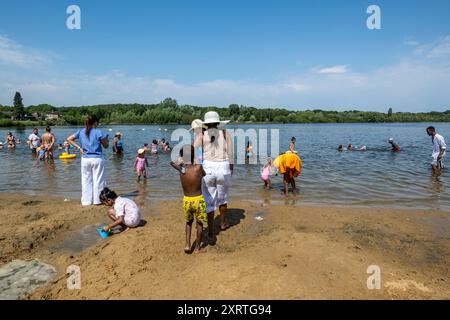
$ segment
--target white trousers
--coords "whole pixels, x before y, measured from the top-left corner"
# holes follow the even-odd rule
[[[204,197],[206,204],[206,212],[209,213],[215,211],[217,207],[228,203],[228,193],[230,185],[231,179],[230,163],[228,161],[218,162],[209,161],[205,160],[203,163],[203,167],[206,174],[202,180],[202,193]]]
[[[104,169],[104,162],[103,158],[84,158],[84,156],[81,160],[81,172],[82,194],[81,202],[83,206],[95,204],[96,205],[101,203],[99,196],[106,184],[105,182]]]

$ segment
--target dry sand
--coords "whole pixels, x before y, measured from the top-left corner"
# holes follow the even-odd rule
[[[179,202],[156,203],[149,206],[140,202],[147,225],[111,237],[78,254],[51,249],[55,245],[66,239],[85,225],[106,222],[106,207],[83,208],[75,201],[66,202],[57,198],[44,201],[36,197],[7,195],[3,194],[0,198],[0,265],[17,258],[25,259],[37,258],[55,266],[59,273],[58,278],[32,295],[31,299],[343,299],[450,299],[450,215],[444,212],[430,211],[407,211],[387,209],[359,208],[272,206],[232,199],[229,211],[229,220],[234,226],[218,235],[216,245],[207,247],[207,254],[187,255],[183,253],[184,225]],[[66,284],[66,267],[74,264],[81,268],[81,290],[68,290]],[[372,264],[381,268],[381,290],[368,290],[367,285],[367,269]],[[257,215],[263,216],[262,222],[253,218]]]

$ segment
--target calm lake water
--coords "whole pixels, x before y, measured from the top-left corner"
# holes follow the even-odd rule
[[[281,176],[272,177],[273,190],[265,192],[259,175],[261,165],[237,165],[232,179],[231,200],[233,196],[260,202],[317,205],[366,206],[450,210],[450,160],[447,161],[447,170],[439,177],[433,177],[430,170],[431,154],[431,140],[424,132],[429,123],[421,124],[316,124],[294,125],[239,125],[243,129],[279,129],[281,151],[287,150],[291,136],[297,137],[297,149],[303,161],[302,175],[297,179],[300,192],[298,196],[283,197]],[[105,126],[100,128],[112,136],[117,131],[122,132],[125,154],[121,157],[114,156],[110,150],[105,152],[107,180],[108,186],[120,193],[139,197],[141,201],[155,201],[167,199],[181,199],[182,194],[177,172],[170,167],[170,154],[159,154],[155,157],[148,156],[150,166],[148,184],[136,184],[133,168],[137,148],[153,139],[170,138],[172,131],[183,126]],[[23,141],[15,150],[0,149],[0,192],[10,192],[32,194],[49,194],[76,199],[80,198],[80,157],[67,163],[57,159],[49,163],[34,159],[25,142],[32,129],[23,130],[0,128],[0,137],[2,141],[9,130]],[[76,131],[76,127],[54,127],[53,131],[59,143]],[[367,146],[367,151],[337,152],[338,144],[348,145]],[[450,123],[434,124],[438,132],[450,142]],[[391,136],[402,146],[402,151],[396,154],[391,153],[387,141]]]

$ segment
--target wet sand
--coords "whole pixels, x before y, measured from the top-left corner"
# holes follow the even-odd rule
[[[29,299],[347,299],[450,299],[450,215],[444,212],[432,211],[409,211],[368,208],[306,207],[262,205],[233,198],[230,204],[229,217],[232,227],[218,234],[216,245],[207,247],[207,254],[184,255],[184,225],[179,201],[173,201],[146,205],[141,203],[146,225],[95,243],[92,247],[77,253],[56,248],[87,225],[107,222],[105,206],[82,208],[76,200],[66,202],[56,197],[43,202],[37,197],[1,194],[0,199],[0,266],[12,260],[37,258],[56,267],[59,276],[47,286],[34,293]],[[67,290],[65,268],[74,264],[81,268],[81,290]],[[371,265],[379,265],[381,272],[381,290],[368,290],[366,269]],[[256,220],[254,216],[261,216],[263,221]]]

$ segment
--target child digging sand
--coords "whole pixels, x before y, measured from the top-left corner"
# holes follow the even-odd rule
[[[145,156],[145,149],[142,148],[138,150],[138,155],[135,160],[134,165],[134,171],[137,172],[137,181],[140,182],[141,174],[146,181],[147,178],[146,168],[148,168],[149,167],[147,159]]]
[[[186,253],[192,253],[191,242],[191,236],[192,224],[195,217],[196,223],[196,238],[193,253],[201,253],[206,252],[206,248],[202,248],[202,235],[204,227],[207,226],[206,204],[202,194],[201,185],[202,178],[205,174],[202,165],[193,163],[195,154],[194,146],[190,145],[184,145],[180,151],[180,155],[184,161],[182,166],[172,161],[171,166],[180,172],[180,179],[184,194],[183,203],[183,207],[184,217],[186,221],[185,231],[186,241],[184,251]]]
[[[137,206],[135,202],[127,198],[117,196],[117,194],[113,191],[108,188],[104,188],[101,192],[100,197],[101,202],[107,206],[111,206],[114,208],[109,209],[107,215],[114,222],[104,227],[103,226],[103,231],[108,232],[113,228],[120,225],[120,226],[124,227],[126,232],[130,228],[134,228],[139,225],[141,220],[139,207]]]

